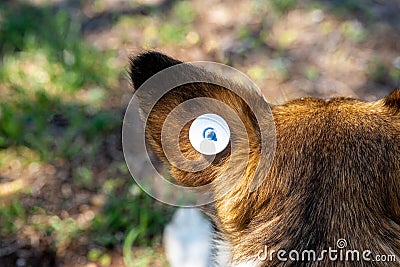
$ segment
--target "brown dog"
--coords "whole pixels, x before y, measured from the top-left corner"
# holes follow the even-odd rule
[[[328,100],[315,98],[303,98],[290,101],[282,105],[268,105],[260,94],[229,82],[223,82],[245,92],[251,98],[251,106],[236,94],[222,86],[204,83],[194,83],[180,86],[164,95],[152,109],[146,123],[146,138],[158,156],[168,165],[161,140],[162,126],[169,113],[180,104],[191,99],[203,97],[219,100],[229,106],[241,120],[246,130],[248,150],[241,148],[241,138],[235,138],[236,132],[232,131],[232,140],[236,140],[236,152],[228,148],[218,154],[207,169],[194,172],[183,171],[171,164],[171,174],[179,184],[194,187],[211,183],[215,202],[205,208],[230,254],[229,261],[222,265],[271,266],[400,266],[400,89],[396,90],[384,99],[369,103],[349,98],[333,98]],[[181,62],[156,52],[147,52],[131,59],[130,73],[134,89],[138,88],[150,77],[160,71]],[[270,123],[256,118],[255,113],[269,107],[274,122],[276,134],[276,150],[270,168],[256,172],[256,166],[263,160],[260,125]],[[185,157],[191,159],[202,157],[200,153],[194,150],[188,139],[189,123],[181,129],[179,137],[179,149]],[[245,160],[235,162],[235,168],[227,169],[227,165],[234,153]],[[251,183],[254,176],[262,181],[255,190],[251,190]],[[224,185],[234,183],[228,192],[224,192]],[[220,114],[230,124],[230,114]],[[139,105],[147,106],[146,98]],[[223,79],[213,75],[213,79]]]

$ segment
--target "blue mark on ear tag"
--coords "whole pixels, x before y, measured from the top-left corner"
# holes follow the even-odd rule
[[[203,134],[203,138],[206,139],[214,141],[217,141],[217,136],[215,132],[214,128],[210,127],[206,127],[208,128],[204,129]]]
[[[228,125],[223,118],[216,114],[207,113],[199,116],[192,123],[189,129],[189,138],[190,142],[194,149],[204,155],[215,155],[219,153],[225,149],[228,145],[230,141],[230,130]]]

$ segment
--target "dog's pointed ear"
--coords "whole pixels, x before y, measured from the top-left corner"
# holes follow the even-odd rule
[[[135,57],[130,57],[130,68],[129,72],[132,84],[135,90],[139,88],[144,82],[155,74],[169,67],[182,63],[182,62],[155,51],[147,51]]]
[[[395,114],[399,114],[400,112],[400,88],[398,88],[390,93],[388,96],[383,99],[384,106],[388,108],[389,110]]]
[[[230,171],[230,175],[226,175],[224,184],[229,183],[229,179],[236,180],[244,173],[251,179],[261,156],[261,124],[273,123],[272,115],[268,112],[269,106],[259,91],[231,81],[214,74],[192,64],[185,63],[156,52],[147,52],[131,58],[130,75],[135,92],[145,125],[146,139],[157,155],[170,167],[172,176],[181,184],[192,187],[202,186],[210,183],[222,175]],[[199,152],[194,147],[189,137],[189,129],[194,119],[201,115],[210,113],[222,117],[228,125],[230,132],[230,141],[227,147],[217,154],[210,156]],[[261,118],[254,113],[258,110],[263,110]],[[194,163],[195,168],[203,164],[206,168],[190,169]],[[232,166],[236,164],[234,170],[227,170],[228,166]],[[158,93],[161,97],[155,97]],[[170,86],[174,88],[163,88]],[[181,83],[182,79],[186,81]]]

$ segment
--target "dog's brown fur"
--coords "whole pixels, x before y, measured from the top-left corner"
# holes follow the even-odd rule
[[[250,188],[257,164],[265,159],[260,154],[260,124],[269,122],[257,121],[252,110],[238,95],[220,86],[201,83],[195,83],[178,87],[164,96],[151,111],[146,127],[146,137],[158,156],[167,162],[161,141],[161,129],[168,114],[181,103],[197,97],[205,97],[220,100],[234,110],[244,124],[248,136],[241,136],[233,130],[231,142],[235,142],[236,150],[232,152],[229,147],[218,155],[209,167],[199,172],[185,172],[171,165],[171,174],[180,184],[193,187],[211,183],[216,201],[208,212],[225,240],[230,244],[232,261],[237,262],[251,260],[265,245],[272,250],[312,250],[319,251],[335,246],[337,240],[344,237],[349,243],[349,249],[371,250],[374,254],[396,255],[397,263],[386,263],[396,267],[400,258],[400,88],[380,101],[368,103],[349,98],[334,98],[327,100],[315,98],[303,98],[290,101],[283,105],[271,106],[272,114],[276,130],[276,151],[271,169],[256,173],[263,176],[263,183],[252,193]],[[134,88],[138,88],[152,75],[166,68],[181,62],[155,52],[147,52],[131,59],[131,76]],[[204,157],[193,149],[188,139],[189,122],[181,131],[179,141],[180,148],[185,158],[194,159]],[[263,98],[256,92],[243,88],[252,99],[251,108],[261,109],[266,108]],[[327,259],[321,262],[294,262],[295,266],[338,266],[338,262],[331,262]],[[367,262],[348,262],[348,266],[382,266],[382,263]],[[273,261],[265,261],[261,266],[275,266],[282,264],[275,257]],[[229,114],[221,114],[234,130],[234,120]],[[235,184],[226,195],[224,189],[230,182]],[[141,105],[146,106],[147,102],[144,98]],[[224,81],[230,86],[238,85]],[[209,110],[203,113],[216,113]],[[250,151],[244,149],[249,145]]]

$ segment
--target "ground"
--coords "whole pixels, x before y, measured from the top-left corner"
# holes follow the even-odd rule
[[[256,0],[234,1],[200,0],[191,1],[151,0],[132,1],[126,0],[28,0],[24,1],[2,1],[0,5],[0,266],[124,266],[124,263],[135,266],[167,266],[162,250],[162,227],[170,220],[173,209],[146,196],[134,182],[124,162],[121,145],[121,128],[124,112],[132,94],[128,79],[127,68],[129,56],[145,49],[155,49],[185,61],[207,60],[228,64],[247,74],[257,83],[269,102],[278,103],[300,96],[332,97],[336,95],[351,96],[371,101],[381,98],[400,85],[400,12],[399,1],[347,0],[304,1],[288,0]]]

